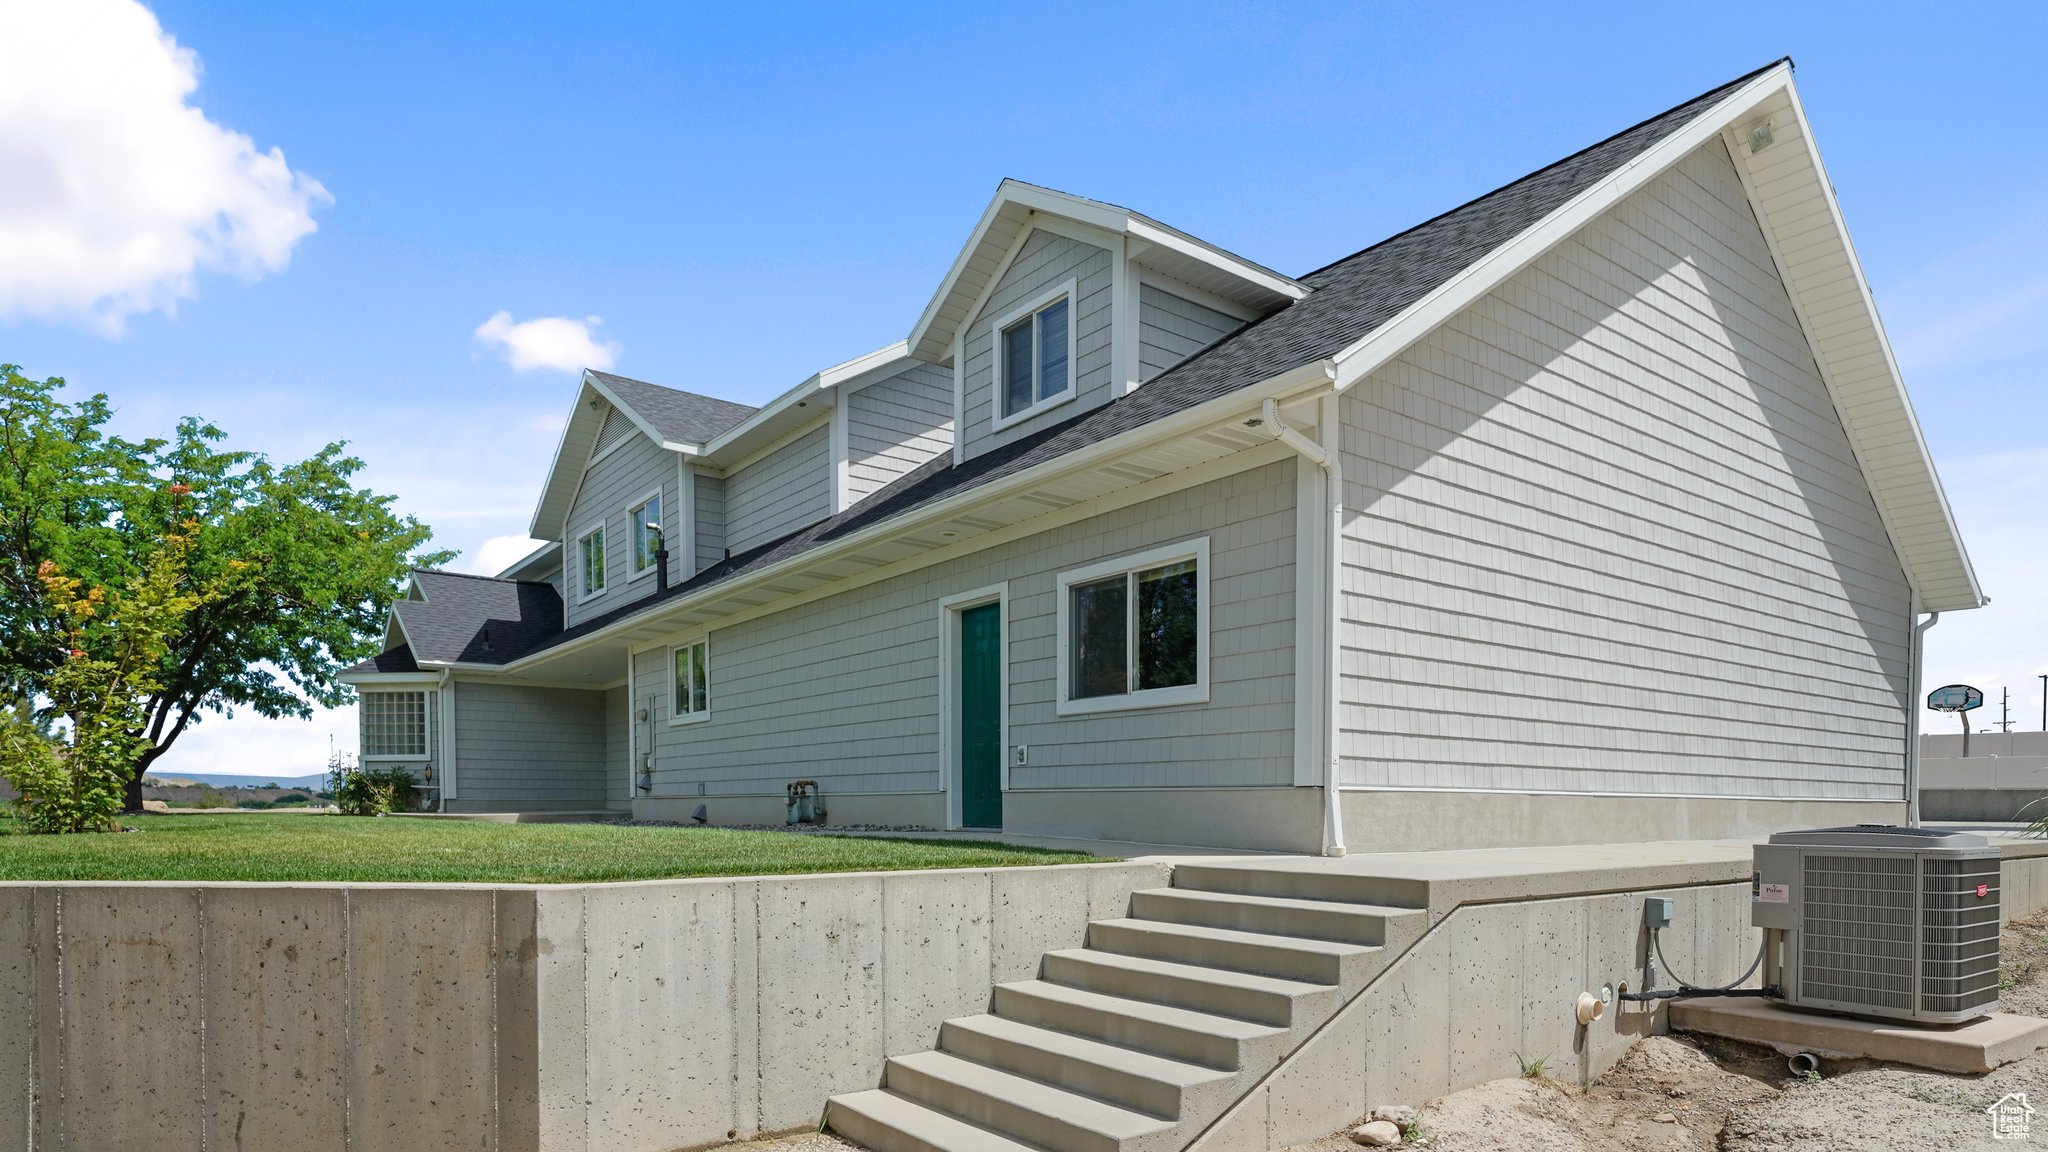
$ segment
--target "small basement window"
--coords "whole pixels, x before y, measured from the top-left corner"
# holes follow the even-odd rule
[[[605,589],[606,540],[605,526],[601,523],[587,531],[578,538],[579,586],[579,600],[586,600],[602,593]]]
[[[1075,336],[1071,313],[1075,289],[1071,282],[999,321],[995,329],[994,369],[997,397],[997,427],[1074,397],[1073,363],[1075,356]]]
[[[631,510],[633,529],[633,571],[635,578],[655,570],[663,533],[661,496],[657,491]]]
[[[1058,711],[1063,714],[1203,702],[1208,699],[1208,566],[1206,538],[1060,574],[1058,618]]]
[[[671,723],[684,723],[703,719],[708,716],[708,641],[700,640],[672,648],[673,687]]]
[[[359,694],[361,753],[363,759],[422,758],[428,754],[428,693],[421,691],[364,691]]]

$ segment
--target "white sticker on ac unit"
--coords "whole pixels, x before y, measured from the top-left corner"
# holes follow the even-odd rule
[[[1760,885],[1758,900],[1765,903],[1788,904],[1790,900],[1790,885],[1781,883],[1767,883]]]

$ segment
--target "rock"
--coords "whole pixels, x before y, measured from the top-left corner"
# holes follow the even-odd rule
[[[1653,1117],[1654,1122],[1668,1124],[1673,1124],[1677,1123],[1677,1118],[1675,1114],[1668,1112],[1664,1112],[1658,1114]]]
[[[1374,1109],[1371,1114],[1372,1120],[1389,1122],[1404,1128],[1416,1121],[1417,1111],[1414,1107],[1395,1105],[1383,1105]]]
[[[1394,1123],[1386,1120],[1374,1120],[1359,1126],[1352,1131],[1351,1137],[1354,1142],[1369,1147],[1392,1147],[1401,1143],[1401,1128]]]
[[[169,812],[169,803],[161,800],[143,800],[143,810],[148,812],[163,813]]]

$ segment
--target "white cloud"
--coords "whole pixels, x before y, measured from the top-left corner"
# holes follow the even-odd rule
[[[310,211],[332,199],[318,182],[289,168],[280,149],[259,151],[249,137],[212,122],[189,99],[199,83],[199,58],[163,31],[152,12],[131,0],[66,0],[62,3],[0,2],[0,197],[0,317],[85,318],[114,333],[129,314],[172,309],[178,299],[193,297],[198,271],[224,271],[252,279],[285,267],[297,242],[316,228]]]
[[[540,548],[544,542],[520,534],[490,537],[467,558],[464,568],[474,574],[493,576]]]
[[[515,370],[551,369],[577,372],[585,367],[608,371],[614,364],[621,347],[615,343],[600,343],[591,330],[602,322],[599,317],[590,316],[580,320],[564,317],[543,317],[515,322],[509,313],[501,310],[479,325],[474,334],[477,340],[497,347]]]

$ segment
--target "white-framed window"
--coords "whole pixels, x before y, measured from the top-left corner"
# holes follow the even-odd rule
[[[360,755],[364,759],[423,758],[428,755],[428,693],[424,691],[383,691],[365,690],[359,693],[360,725]]]
[[[672,704],[670,724],[695,723],[708,717],[709,701],[708,672],[708,641],[700,639],[670,648],[670,662],[672,674]]]
[[[633,548],[631,567],[634,580],[653,572],[657,563],[657,553],[661,547],[664,531],[662,494],[656,490],[631,509]]]
[[[999,428],[1072,399],[1075,394],[1076,335],[1073,311],[1077,292],[1075,281],[1069,281],[999,319],[992,327],[994,413],[993,426]]]
[[[576,548],[578,601],[587,600],[603,593],[606,587],[606,525],[601,521],[578,535]]]
[[[1209,694],[1209,557],[1206,537],[1061,573],[1058,577],[1057,620],[1057,713],[1071,714],[1205,702]]]

